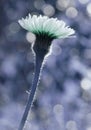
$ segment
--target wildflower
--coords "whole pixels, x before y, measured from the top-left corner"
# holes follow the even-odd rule
[[[53,39],[58,38],[65,38],[73,34],[74,34],[74,30],[72,29],[68,26],[66,26],[65,22],[61,20],[60,22],[57,18],[49,18],[46,16],[40,16],[42,15],[38,16],[34,15],[32,17],[29,13],[29,17],[28,15],[25,19],[23,17],[22,20],[19,20],[19,24],[25,29],[33,33],[38,36],[45,36]]]
[[[43,64],[44,58],[45,56],[48,52],[50,46],[53,39],[62,38],[66,38],[75,33],[75,31],[68,26],[67,27],[64,21],[60,21],[56,18],[49,18],[46,16],[40,16],[42,15],[38,16],[34,15],[32,17],[29,13],[29,16],[24,19],[25,18],[21,18],[23,19],[18,21],[21,26],[25,29],[35,34],[36,36],[36,40],[32,47],[33,52],[34,50],[35,56],[35,73],[34,78],[31,89],[31,93],[30,93],[29,97],[24,114],[23,115],[20,125],[18,130],[22,130],[24,126],[29,110],[32,104],[35,92],[38,85],[39,80],[40,76],[40,73],[41,67]]]

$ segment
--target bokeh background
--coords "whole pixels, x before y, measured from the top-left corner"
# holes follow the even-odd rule
[[[76,36],[77,37],[73,38],[54,40],[52,44],[52,50],[51,55],[47,58],[42,74],[40,83],[37,92],[35,101],[31,111],[26,122],[25,130],[91,130],[91,1],[89,0],[0,0],[0,130],[17,130],[28,98],[29,89],[31,85],[33,76],[34,66],[34,61],[33,54],[31,50],[31,43],[35,40],[35,36],[20,27],[17,21],[29,13],[39,15],[39,14],[46,15],[50,17],[56,17],[60,20],[63,20],[69,25],[76,30]]]

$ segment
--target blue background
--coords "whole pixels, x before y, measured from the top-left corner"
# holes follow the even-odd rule
[[[50,17],[56,17],[60,20],[63,20],[76,31],[76,38],[58,39],[53,41],[52,46],[52,52],[46,60],[44,68],[42,72],[40,83],[36,94],[36,98],[32,107],[31,114],[30,112],[25,126],[25,130],[91,130],[91,4],[90,0],[29,0],[1,0],[0,3],[0,130],[17,130],[20,121],[25,108],[26,103],[28,98],[29,89],[31,86],[33,76],[34,68],[34,59],[33,54],[31,50],[31,43],[34,41],[35,37],[34,35],[21,28],[19,24],[18,25],[18,20],[25,16],[29,13],[39,15],[39,14],[46,15]]]

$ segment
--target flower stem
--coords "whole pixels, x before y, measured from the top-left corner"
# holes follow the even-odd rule
[[[18,130],[23,130],[25,124],[28,114],[33,102],[34,97],[36,90],[36,89],[38,85],[40,74],[40,72],[42,64],[44,57],[40,57],[37,55],[36,54],[35,65],[35,72],[33,81],[32,85],[31,90],[27,104],[22,118],[19,126]]]

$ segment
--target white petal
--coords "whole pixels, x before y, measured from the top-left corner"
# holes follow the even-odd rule
[[[43,32],[46,33],[51,36],[51,35],[55,37],[62,38],[67,37],[75,33],[75,31],[68,26],[67,27],[65,22],[61,20],[62,21],[57,20],[57,18],[49,18],[46,16],[41,16],[43,15],[38,16],[34,15],[32,17],[30,13],[28,16],[29,17],[24,18],[26,19],[22,18],[23,19],[18,21],[21,26],[25,29],[32,32],[33,33],[38,34]]]

